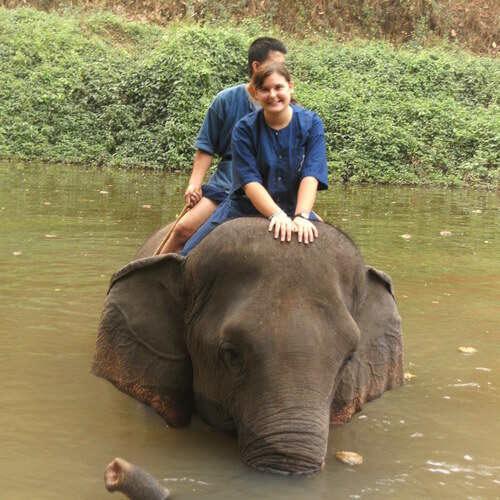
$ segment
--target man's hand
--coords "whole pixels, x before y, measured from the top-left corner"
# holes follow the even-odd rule
[[[191,208],[195,206],[195,205],[201,200],[202,196],[201,186],[189,185],[188,186],[184,194],[185,203]]]

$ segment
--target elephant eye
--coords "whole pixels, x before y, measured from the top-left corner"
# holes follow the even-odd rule
[[[233,374],[239,374],[242,368],[242,361],[238,353],[234,347],[225,345],[221,349],[221,357],[228,368]]]
[[[342,371],[349,363],[352,359],[354,355],[354,352],[350,352],[344,360],[341,367],[340,371]]]

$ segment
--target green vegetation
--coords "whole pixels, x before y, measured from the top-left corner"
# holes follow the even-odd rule
[[[165,28],[128,21],[113,15],[49,14],[28,9],[1,10],[0,15],[0,157],[136,167],[189,169],[194,154],[193,143],[207,107],[219,89],[246,80],[246,49],[253,38],[264,34],[255,22],[247,22],[238,28],[202,26],[188,23],[174,24]],[[325,125],[330,173],[333,181],[498,187],[500,182],[500,64],[495,60],[437,48],[425,49],[409,45],[397,51],[385,42],[352,42],[346,45],[332,40],[297,41],[285,39],[299,102],[319,113]]]
[[[395,51],[383,43],[354,46],[331,45],[326,43],[294,51],[296,59],[293,73],[299,82],[299,97],[304,104],[318,112],[324,121],[329,151],[329,166],[335,180],[349,181],[452,185],[469,184],[498,185],[500,178],[500,65],[495,61],[457,54],[453,56],[437,49]]]
[[[500,55],[499,29],[500,25],[500,3],[496,0],[364,0],[360,1],[342,0],[130,0],[0,0],[0,6],[8,8],[31,7],[48,12],[68,10],[68,4],[85,12],[114,12],[129,18],[161,25],[187,21],[224,28],[228,25],[238,25],[251,19],[265,31],[276,30],[283,35],[301,39],[319,34],[325,38],[333,37],[344,42],[358,38],[369,40],[385,40],[397,45],[412,42],[428,45],[434,45],[446,42],[452,46],[469,50],[476,54],[493,56]]]

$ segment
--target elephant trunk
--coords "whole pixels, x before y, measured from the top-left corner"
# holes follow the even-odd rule
[[[261,471],[282,474],[305,474],[319,471],[324,469],[329,430],[329,419],[328,412],[321,416],[310,416],[311,411],[309,409],[296,416],[285,415],[288,412],[280,412],[267,420],[257,419],[252,429],[248,428],[240,429],[238,433],[240,445],[240,452],[244,461],[250,466]],[[292,413],[298,412],[295,407]]]
[[[169,491],[164,488],[155,478],[145,471],[137,467],[121,458],[117,457],[106,467],[105,474],[105,484],[108,491],[113,492],[118,491],[124,494],[131,500],[141,500],[145,499],[152,500],[166,500],[169,496]]]

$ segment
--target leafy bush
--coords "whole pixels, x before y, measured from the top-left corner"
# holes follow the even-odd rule
[[[74,14],[50,15],[27,9],[0,10],[0,157],[160,168],[189,169],[194,153],[193,144],[204,115],[217,91],[246,80],[246,50],[252,39],[263,34],[251,21],[239,27],[211,27],[185,23],[162,28],[127,21],[107,13],[88,17]],[[498,186],[500,182],[500,67],[498,61],[435,49],[395,49],[385,43],[341,43],[318,39],[314,43],[298,40],[287,41],[297,95],[302,104],[318,112],[325,126],[330,174],[333,181],[378,183]]]
[[[435,49],[425,51],[395,50],[384,43],[367,43],[360,46],[335,44],[327,41],[319,45],[294,47],[292,63],[298,86],[299,98],[305,106],[313,109],[321,115],[325,125],[332,179],[340,181],[459,185],[465,182],[470,185],[498,185],[500,173],[500,67],[497,61],[461,54],[454,55]]]
[[[146,60],[125,79],[123,90],[128,102],[136,106],[139,118],[138,124],[143,133],[150,132],[151,142],[144,151],[133,137],[126,147],[126,154],[134,158],[143,153],[142,160],[146,163],[154,161],[158,165],[179,168],[188,166],[192,160],[194,153],[193,145],[195,137],[210,103],[218,92],[224,88],[246,80],[246,51],[251,40],[245,34],[235,30],[213,30],[209,28],[201,29],[197,26],[183,26],[169,29]]]
[[[98,161],[107,157],[106,145],[110,140],[111,133],[107,112],[120,102],[119,89],[126,74],[135,63],[133,57],[124,50],[110,45],[104,40],[90,34],[86,26],[75,17],[62,17],[22,9],[14,11],[0,10],[0,118],[0,156],[5,157],[66,161]]]

